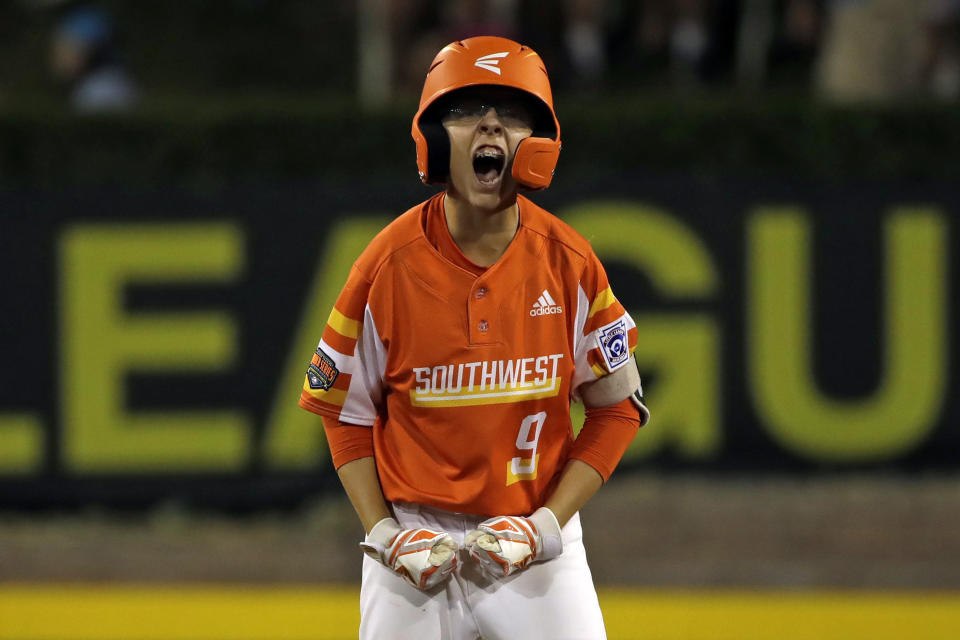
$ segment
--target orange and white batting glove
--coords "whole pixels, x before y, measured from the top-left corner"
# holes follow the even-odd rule
[[[365,554],[385,565],[419,590],[428,590],[446,580],[456,568],[458,545],[446,532],[424,528],[402,529],[394,518],[384,518],[375,525],[360,545]]]
[[[484,521],[474,530],[467,533],[464,543],[470,555],[486,573],[494,577],[505,577],[527,566],[532,562],[548,560],[561,555],[563,547],[560,526],[554,513],[546,507],[542,507],[528,517],[510,516],[498,516]]]

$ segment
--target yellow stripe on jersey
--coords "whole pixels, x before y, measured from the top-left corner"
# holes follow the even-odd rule
[[[609,372],[598,364],[591,364],[591,369],[596,377],[599,378],[606,376]]]
[[[347,392],[344,390],[332,388],[328,390],[318,389],[312,388],[309,383],[309,378],[305,376],[305,380],[302,389],[312,397],[318,400],[331,404],[342,407],[345,403]]]
[[[422,392],[415,389],[410,390],[411,405],[421,407],[451,407],[502,404],[521,402],[527,400],[554,397],[559,393],[562,378],[558,377],[545,380],[544,384],[531,386],[528,382],[522,387],[516,384],[505,385],[501,390],[497,384],[492,389],[469,391],[463,390],[455,392]]]
[[[588,315],[588,319],[593,317],[597,313],[608,308],[617,301],[612,291],[611,287],[607,287],[606,289],[600,292],[594,300],[592,304]]]
[[[359,336],[361,325],[358,321],[351,319],[341,313],[336,308],[332,308],[327,324],[336,331],[346,337],[357,339]]]

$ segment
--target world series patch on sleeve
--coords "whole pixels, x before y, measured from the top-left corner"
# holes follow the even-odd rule
[[[318,347],[309,364],[307,372],[307,377],[311,388],[316,389],[329,390],[339,375],[339,371],[336,367],[334,361],[328,356]]]

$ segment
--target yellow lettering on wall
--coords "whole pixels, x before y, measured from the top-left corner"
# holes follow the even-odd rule
[[[213,312],[128,313],[123,306],[123,287],[133,283],[235,281],[244,262],[242,232],[232,224],[168,224],[88,225],[69,228],[61,238],[61,274],[62,346],[61,355],[64,461],[66,468],[78,472],[108,472],[223,471],[240,469],[249,456],[249,421],[241,411],[214,410],[129,412],[124,405],[124,375],[128,372],[194,371],[207,372],[227,369],[236,362],[236,326],[229,314]]]
[[[389,221],[389,217],[373,216],[348,216],[332,228],[307,297],[303,312],[275,397],[266,432],[264,459],[270,467],[286,469],[312,469],[326,466],[329,460],[322,424],[320,417],[299,407],[298,401],[307,367],[321,337],[331,310],[347,278],[353,263],[370,241]]]
[[[749,223],[749,268],[748,329],[750,382],[759,416],[773,437],[787,450],[818,461],[859,462],[893,459],[920,444],[936,422],[945,391],[947,342],[946,334],[947,228],[944,216],[932,209],[897,209],[885,220],[885,340],[883,372],[879,387],[871,397],[843,402],[820,394],[812,375],[810,235],[809,223],[798,209],[759,209]]]
[[[702,314],[683,315],[677,314],[635,314],[640,338],[636,352],[637,361],[655,369],[658,377],[654,395],[647,391],[647,400],[653,414],[650,422],[631,443],[625,456],[636,458],[648,456],[669,445],[673,446],[679,457],[687,459],[708,459],[718,452],[721,443],[719,361],[720,331],[714,319]]]
[[[670,445],[684,458],[708,458],[717,453],[720,443],[719,330],[714,319],[705,314],[651,313],[636,308],[630,312],[637,324],[639,337],[636,358],[640,369],[656,371],[657,383],[644,390],[652,415],[651,423],[644,427],[625,454],[625,459],[642,459]],[[719,290],[718,273],[706,247],[695,234],[678,220],[660,209],[636,203],[603,203],[592,202],[565,209],[562,218],[590,240],[596,253],[605,261],[613,260],[636,267],[666,297],[698,299],[714,296]]]
[[[26,413],[0,413],[0,475],[29,473],[39,470],[42,461],[43,445],[43,424],[37,415]]]

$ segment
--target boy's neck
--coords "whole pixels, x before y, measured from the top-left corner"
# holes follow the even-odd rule
[[[519,209],[515,199],[504,207],[493,211],[474,207],[452,189],[447,191],[444,201],[444,208],[447,226],[452,238],[464,255],[472,262],[480,266],[491,266],[503,255],[515,235],[519,225]]]

